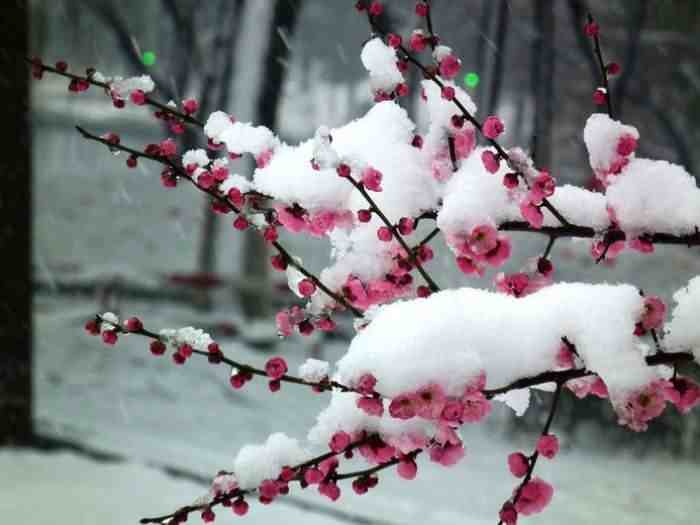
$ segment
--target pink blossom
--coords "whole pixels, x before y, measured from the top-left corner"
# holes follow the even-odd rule
[[[279,495],[279,489],[278,485],[276,481],[271,479],[263,480],[259,487],[259,491],[260,497],[265,499],[268,503],[274,499],[275,497]]]
[[[387,43],[390,47],[394,48],[398,48],[401,44],[402,40],[401,36],[394,33],[389,33],[387,36]]]
[[[130,317],[125,323],[125,327],[127,331],[134,332],[140,332],[143,328],[143,323],[139,318],[135,317]]]
[[[371,210],[367,209],[362,209],[357,211],[358,222],[366,223],[370,221],[371,219],[372,214]]]
[[[372,397],[362,397],[357,399],[356,404],[358,408],[362,410],[369,415],[376,416],[380,416],[384,413],[384,408],[381,399]]]
[[[232,509],[235,514],[239,516],[243,516],[247,513],[249,508],[249,504],[241,497],[235,500],[232,504]]]
[[[131,101],[136,105],[144,105],[146,102],[146,96],[144,92],[145,91],[139,90],[138,89],[131,92],[130,97]]]
[[[525,516],[541,512],[550,502],[553,494],[553,489],[551,485],[539,478],[535,477],[523,486],[518,498],[515,502],[515,508],[517,512]]]
[[[510,453],[507,460],[509,469],[513,476],[520,478],[525,476],[529,468],[529,459],[522,453],[520,452]]]
[[[412,140],[411,145],[417,149],[421,149],[423,145],[423,138],[419,135],[415,135]]]
[[[304,219],[305,210],[295,207],[296,208],[288,207],[276,207],[277,214],[277,218],[282,225],[291,232],[297,233],[306,230],[307,225]]]
[[[392,232],[389,228],[385,226],[382,226],[377,229],[377,235],[378,239],[384,242],[389,242],[392,240],[393,236]]]
[[[376,385],[377,381],[375,377],[370,373],[366,373],[361,375],[355,388],[357,392],[366,395],[370,395],[374,394],[374,389]]]
[[[416,414],[420,417],[431,420],[440,417],[446,402],[446,398],[443,390],[441,386],[435,383],[432,383],[419,389],[415,395],[415,402]]]
[[[185,113],[190,114],[190,115],[194,113],[198,110],[199,106],[198,102],[196,100],[192,98],[188,98],[188,99],[183,100],[182,104],[183,110],[184,108]]]
[[[426,47],[426,38],[422,30],[414,30],[409,40],[409,45],[412,50],[416,52],[422,52]]]
[[[375,16],[379,16],[383,13],[384,9],[384,7],[382,3],[381,2],[377,0],[373,0],[371,4],[370,3],[369,11],[370,15]]]
[[[307,469],[304,473],[304,479],[309,485],[313,485],[319,483],[323,480],[324,474],[317,468],[312,467]]]
[[[185,358],[189,358],[192,356],[193,352],[193,348],[190,344],[186,343],[184,343],[179,347],[178,352],[181,355]]]
[[[441,91],[441,97],[446,100],[450,101],[454,99],[455,97],[455,90],[453,87],[449,86],[444,86]]]
[[[542,212],[539,207],[534,204],[531,200],[525,199],[520,205],[520,210],[521,214],[526,221],[530,224],[530,226],[536,229],[540,229],[543,225],[544,217]]]
[[[248,220],[243,216],[239,214],[233,222],[233,227],[238,230],[244,230],[248,228],[249,224]]]
[[[456,258],[457,265],[460,270],[464,273],[468,275],[475,273],[481,275],[483,272],[482,268],[479,267],[473,257],[463,255]]]
[[[504,186],[508,189],[512,189],[517,188],[519,184],[518,177],[516,173],[511,172],[504,175],[503,182]]]
[[[164,354],[166,350],[166,346],[163,342],[159,340],[155,340],[150,343],[150,351],[153,355],[157,356],[162,355]]]
[[[602,399],[605,399],[609,397],[609,393],[607,387],[604,382],[600,377],[595,377],[591,384],[590,393]]]
[[[328,481],[320,483],[318,489],[319,493],[327,497],[332,501],[336,501],[340,497],[341,493],[340,489],[335,482]]]
[[[329,444],[330,450],[337,453],[341,452],[349,446],[351,442],[351,438],[349,434],[343,431],[339,431],[334,433]]]
[[[419,403],[417,396],[411,393],[404,394],[400,394],[392,399],[389,406],[389,412],[392,417],[400,419],[409,419],[415,416]]]
[[[425,17],[428,15],[429,11],[429,6],[426,2],[422,1],[418,1],[417,3],[416,1],[415,11],[418,16]]]
[[[605,89],[601,88],[598,88],[594,91],[593,96],[593,102],[597,105],[603,105],[605,104],[607,99],[607,95]]]
[[[606,70],[607,74],[612,76],[616,75],[620,73],[621,68],[619,64],[615,62],[611,62],[606,65]]]
[[[472,423],[479,422],[489,414],[491,410],[491,404],[481,391],[469,391],[462,396],[463,409],[462,420],[465,422]]]
[[[511,243],[509,238],[500,234],[497,238],[496,246],[491,250],[485,254],[485,261],[490,265],[494,267],[500,267],[507,261],[511,254]]]
[[[640,322],[645,330],[659,329],[662,326],[666,316],[666,306],[662,300],[657,296],[649,296],[644,298],[644,310],[640,319]]]
[[[482,125],[482,130],[483,134],[486,138],[494,140],[504,132],[504,125],[500,118],[496,116],[488,116],[484,121]]]
[[[467,240],[467,243],[471,251],[475,254],[480,256],[483,255],[498,247],[498,232],[493,226],[486,224],[482,224],[473,228]]]
[[[304,297],[311,297],[316,291],[316,285],[311,279],[305,278],[300,281],[298,285],[298,289],[300,294]]]
[[[531,280],[526,273],[521,272],[507,275],[503,274],[497,275],[495,282],[497,290],[508,295],[512,295],[516,297],[521,297],[525,295]]]
[[[557,367],[567,369],[574,368],[575,364],[575,356],[567,344],[562,342],[557,353],[555,360]]]
[[[264,240],[271,243],[277,241],[278,237],[278,233],[276,228],[273,226],[267,226],[263,231],[263,236]]]
[[[642,253],[646,254],[654,252],[654,245],[651,241],[649,237],[645,236],[641,236],[631,240],[629,243],[630,248]]]
[[[398,462],[397,471],[400,477],[404,479],[411,480],[415,478],[417,474],[417,465],[412,458],[405,458]]]
[[[535,204],[541,204],[542,201],[553,194],[555,190],[555,180],[546,172],[542,172],[534,180],[528,196],[530,201]]]
[[[210,509],[212,508],[207,507],[207,508],[203,510],[201,514],[201,518],[204,523],[211,523],[215,521],[215,513]]]
[[[461,65],[461,61],[454,55],[450,53],[443,57],[439,64],[439,71],[441,76],[446,79],[451,79],[455,77],[459,72]]]
[[[499,170],[500,162],[499,157],[490,150],[483,150],[481,158],[484,166],[486,170],[490,173],[495,173]]]
[[[441,419],[444,421],[454,423],[461,423],[464,411],[464,407],[462,402],[457,400],[452,399],[446,402],[442,411],[441,415]]]
[[[216,185],[216,181],[212,175],[209,171],[202,171],[197,177],[197,183],[201,188],[205,189],[209,189]]]
[[[336,328],[336,323],[331,318],[326,317],[319,319],[316,323],[316,327],[320,330],[324,332],[333,332]]]
[[[434,256],[434,252],[430,246],[426,244],[421,244],[418,249],[417,254],[421,262],[426,262],[432,260]]]
[[[438,463],[444,466],[452,466],[459,462],[464,456],[465,452],[463,444],[461,442],[458,444],[453,444],[449,443],[439,446],[434,446],[429,449],[429,456],[431,461]]]
[[[367,189],[371,191],[380,192],[382,191],[381,183],[382,179],[382,174],[377,170],[370,167],[365,169],[362,173],[362,182]]]
[[[553,459],[559,450],[559,444],[558,440],[556,436],[552,434],[547,434],[540,437],[537,443],[536,449],[539,454],[548,459]]]
[[[411,234],[414,230],[414,220],[409,217],[403,217],[399,220],[398,227],[399,233],[402,235],[407,235]]]
[[[106,344],[111,345],[115,345],[118,339],[117,331],[113,330],[106,330],[102,332],[102,341]]]
[[[431,295],[431,291],[429,287],[422,285],[417,287],[416,292],[417,297],[421,298],[425,298]]]
[[[664,411],[666,402],[669,398],[668,389],[673,385],[668,381],[662,380],[658,380],[649,384],[643,388],[632,392],[628,394],[624,401],[618,404],[617,409],[620,424],[625,425],[636,432],[647,430],[648,422],[657,417]]]
[[[463,159],[468,157],[474,149],[476,144],[476,135],[473,127],[470,126],[465,127],[454,135],[455,154],[458,159]]]
[[[687,377],[680,375],[671,380],[672,385],[667,390],[670,402],[683,414],[687,414],[690,410],[700,403],[700,385],[693,380]]]
[[[164,140],[159,143],[160,151],[161,155],[167,157],[175,155],[177,152],[177,145],[173,139],[169,138]]]
[[[586,23],[584,27],[584,32],[587,36],[592,37],[598,36],[599,32],[599,26],[596,22],[592,21],[587,23]]]
[[[504,503],[504,504],[499,512],[499,517],[500,521],[502,521],[504,525],[516,525],[518,515],[513,504],[509,502]]]
[[[288,370],[287,363],[283,358],[279,357],[274,357],[269,359],[265,365],[265,371],[268,377],[275,380],[281,379],[285,375]]]
[[[632,154],[637,148],[638,143],[636,138],[629,134],[625,134],[620,137],[617,142],[616,150],[618,154],[626,157]]]
[[[257,167],[262,168],[266,167],[269,163],[273,155],[273,149],[268,149],[258,154],[255,158]]]

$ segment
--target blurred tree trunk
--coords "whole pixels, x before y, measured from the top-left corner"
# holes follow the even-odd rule
[[[27,56],[28,18],[25,1],[7,0],[3,5],[3,12],[0,18],[0,61],[3,65],[3,73],[0,77],[0,92],[4,101],[12,101],[2,105],[3,120],[11,131],[3,136],[4,153],[0,158],[0,170],[6,188],[12,188],[0,194],[0,211],[2,223],[0,230],[0,245],[13,252],[4,260],[5,278],[0,280],[0,346],[2,353],[0,364],[0,446],[28,444],[32,437],[31,295],[30,291],[31,275],[30,241],[31,237],[31,181],[29,137],[27,118],[28,112],[28,69],[22,59]]]
[[[630,82],[634,75],[639,61],[641,38],[641,34],[645,23],[648,10],[648,0],[638,0],[631,10],[627,30],[627,41],[623,64],[622,65],[622,73],[614,86],[611,95],[616,118],[621,119],[623,111],[623,105],[628,92]]]
[[[488,77],[489,80],[486,110],[483,114],[485,116],[494,114],[497,110],[500,99],[504,66],[507,53],[506,53],[509,19],[509,9],[508,0],[500,0],[498,8],[492,41],[494,41],[496,48],[494,55],[489,68]]]
[[[256,104],[256,123],[274,129],[276,125],[277,115],[282,92],[289,54],[288,42],[294,34],[302,5],[302,0],[276,0],[273,15],[268,28],[268,43]],[[243,262],[243,276],[245,280],[261,285],[250,287],[242,287],[241,304],[244,315],[249,318],[261,318],[268,317],[272,306],[270,296],[272,292],[269,274],[268,251],[262,236],[250,231],[244,235]]]
[[[551,168],[551,163],[554,81],[554,64],[555,56],[553,39],[555,34],[554,21],[554,5],[553,0],[535,0],[535,26],[536,34],[532,45],[531,86],[534,103],[533,147],[532,152],[536,165],[542,168]]]
[[[226,111],[230,100],[232,87],[231,80],[235,70],[234,58],[235,54],[235,46],[241,31],[241,17],[245,4],[245,0],[237,0],[230,2],[223,0],[219,20],[219,28],[213,44],[212,67],[208,73],[200,91],[201,114],[206,117],[212,112],[218,110]],[[220,221],[218,216],[211,209],[211,198],[205,197],[203,205],[203,221],[199,241],[197,268],[197,272],[204,275],[216,273],[216,240],[218,236]],[[210,307],[211,302],[208,290],[202,290],[199,295],[199,305],[206,308]]]

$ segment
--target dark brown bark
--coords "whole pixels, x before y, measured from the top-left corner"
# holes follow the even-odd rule
[[[9,0],[3,4],[0,20],[0,60],[3,72],[0,76],[0,97],[7,103],[2,104],[2,120],[9,132],[4,134],[3,153],[0,157],[0,171],[6,191],[0,192],[0,245],[6,253],[3,264],[3,277],[0,281],[0,347],[2,355],[0,362],[0,445],[28,443],[32,438],[31,314],[30,277],[31,271],[30,252],[31,200],[30,139],[28,131],[28,72],[22,59],[27,53],[28,17],[26,3],[21,0]]]

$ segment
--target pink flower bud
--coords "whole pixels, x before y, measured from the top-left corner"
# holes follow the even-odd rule
[[[283,358],[279,357],[273,357],[266,362],[265,369],[266,373],[270,378],[275,379],[280,379],[285,375],[288,370],[287,363]]]

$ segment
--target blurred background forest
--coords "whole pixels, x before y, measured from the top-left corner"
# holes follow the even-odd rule
[[[272,320],[275,310],[295,299],[267,268],[265,247],[257,237],[233,232],[229,219],[212,214],[203,198],[184,187],[166,192],[160,187],[157,169],[146,165],[127,171],[124,160],[83,141],[73,129],[77,123],[95,132],[116,131],[131,145],[157,141],[165,132],[141,107],[118,110],[95,88],[79,96],[68,93],[65,79],[48,76],[32,85],[34,336],[34,421],[37,432],[79,450],[205,475],[224,467],[242,443],[261,440],[269,431],[293,429],[302,437],[321,401],[294,393],[287,401],[270,400],[262,385],[250,395],[231,391],[222,375],[209,370],[173,370],[169,363],[154,363],[136,340],[112,351],[83,336],[81,325],[95,310],[137,314],[158,326],[199,325],[254,361],[264,359],[261,353],[282,352],[298,362],[311,355],[334,361],[343,352],[352,331],[348,322],[333,338],[317,336],[279,343]],[[433,16],[437,34],[463,59],[462,73],[476,72],[480,82],[467,88],[482,115],[499,114],[506,124],[505,144],[531,148],[540,167],[547,167],[561,182],[587,186],[592,182],[581,130],[594,107],[591,94],[599,82],[590,44],[581,30],[589,9],[599,22],[605,59],[621,64],[622,73],[613,79],[611,95],[616,117],[638,128],[642,138],[638,155],[678,162],[700,177],[700,56],[700,2],[693,0],[435,0]],[[337,126],[362,115],[373,103],[358,52],[369,35],[366,20],[355,13],[352,1],[300,0],[51,0],[31,0],[31,53],[48,62],[65,59],[73,71],[92,67],[109,76],[152,75],[161,100],[198,98],[204,114],[219,109],[277,130],[284,141],[295,142],[311,137],[319,125]],[[617,428],[607,403],[569,399],[556,424],[582,456],[595,450],[638,460],[649,472],[631,471],[619,481],[631,507],[639,504],[639,477],[650,476],[648,490],[659,490],[666,467],[642,461],[672,461],[668,477],[681,476],[689,499],[700,453],[700,415],[681,418],[669,412],[641,436]],[[666,298],[700,271],[700,252],[661,247],[650,257],[627,253],[614,265],[594,265],[584,243],[560,243],[552,252],[558,280],[629,282]],[[525,418],[516,418],[505,408],[488,425],[488,436],[503,435],[505,449],[532,436],[544,401],[536,396]],[[412,0],[388,1],[382,24],[405,37],[418,24]],[[325,242],[292,237],[289,245],[316,271],[326,265],[330,248]],[[444,246],[434,264],[447,284],[491,287],[491,276],[476,282],[457,273]],[[541,523],[586,523],[586,511],[567,500],[567,510],[543,516]],[[400,102],[419,125],[425,123],[416,74],[409,80],[412,94]],[[543,239],[516,239],[516,262],[541,251]],[[436,523],[464,518],[447,503],[443,513],[423,516]],[[187,132],[181,139],[183,148],[196,147],[201,138]],[[379,495],[361,514],[383,514]],[[364,523],[354,509],[332,518]],[[253,167],[241,160],[235,170],[249,176]],[[396,522],[416,512],[407,503]],[[307,499],[299,499],[297,509],[309,511]],[[604,504],[601,490],[588,499]],[[681,498],[680,506],[698,504]],[[608,517],[626,523],[617,513]]]

